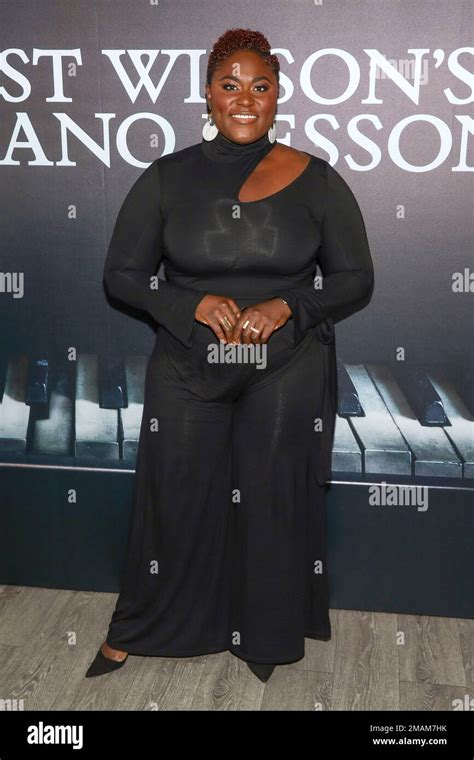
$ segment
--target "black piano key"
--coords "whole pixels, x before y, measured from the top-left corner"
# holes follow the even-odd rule
[[[29,362],[25,402],[28,406],[48,404],[49,396],[49,383],[50,379],[49,362],[47,359],[41,359],[35,358]]]
[[[472,366],[469,366],[469,362],[467,362],[463,367],[454,369],[447,369],[450,378],[456,387],[461,398],[468,409],[470,414],[474,416],[474,374]]]
[[[364,417],[365,413],[354,385],[342,361],[338,357],[337,362],[338,405],[338,414],[342,417]]]
[[[110,354],[100,355],[99,362],[99,407],[107,409],[115,409],[126,408],[128,404],[125,368],[123,359]]]
[[[441,399],[430,379],[425,368],[401,365],[396,364],[394,367],[395,374],[400,386],[405,394],[409,403],[421,424],[427,426],[446,426],[450,424]]]

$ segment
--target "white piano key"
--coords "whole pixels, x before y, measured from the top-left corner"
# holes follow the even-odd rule
[[[414,475],[419,476],[462,477],[462,466],[461,462],[446,436],[442,427],[425,426],[421,425],[397,383],[390,367],[379,364],[370,364],[366,367],[387,408],[414,455],[415,463]]]
[[[367,371],[363,365],[347,365],[346,368],[353,382],[365,413],[365,417],[349,417],[349,422],[355,431],[363,447],[364,469],[365,473],[411,475],[411,469],[412,455],[400,432],[391,416]]]
[[[59,377],[52,390],[49,404],[48,417],[35,419],[31,451],[35,453],[57,455],[70,455],[70,447],[73,430],[73,401],[68,392],[67,377],[63,375]]]
[[[75,450],[76,456],[89,457],[95,457],[103,459],[119,459],[118,429],[118,411],[114,409],[102,409],[99,405],[99,391],[98,356],[90,354],[80,354],[77,360],[75,401],[76,418],[75,423]]]
[[[355,438],[347,419],[336,415],[334,439],[332,453],[332,470],[339,472],[362,473],[362,454],[359,446]]]
[[[26,448],[28,425],[30,414],[30,407],[25,404],[25,399],[28,365],[28,356],[21,354],[12,357],[8,362],[6,373],[4,393],[0,405],[0,452],[24,453]]]
[[[123,429],[123,459],[132,461],[136,458],[142,418],[143,414],[145,378],[147,365],[147,357],[143,355],[132,355],[126,358],[125,368],[128,402],[128,407],[120,409]]]
[[[455,446],[463,460],[463,472],[465,478],[474,478],[474,419],[453,385],[440,371],[431,371],[429,376],[442,400],[448,418],[451,425],[443,428],[446,435]]]

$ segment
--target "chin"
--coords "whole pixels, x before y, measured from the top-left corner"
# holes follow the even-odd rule
[[[258,139],[261,135],[260,131],[260,127],[255,124],[247,126],[248,125],[241,125],[233,122],[228,130],[228,133],[231,139],[245,141],[249,142]]]

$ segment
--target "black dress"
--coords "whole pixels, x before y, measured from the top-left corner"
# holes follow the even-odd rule
[[[304,657],[304,638],[330,639],[328,568],[326,560],[325,486],[330,474],[337,391],[334,324],[367,305],[373,292],[373,267],[363,219],[355,197],[341,175],[324,160],[313,155],[302,173],[283,189],[258,201],[238,202],[239,189],[262,158],[274,148],[267,135],[248,145],[237,144],[218,133],[217,138],[158,158],[138,177],[120,209],[105,262],[104,282],[109,295],[151,314],[157,322],[156,341],[148,362],[127,557],[122,586],[106,639],[110,646],[133,654],[182,657],[228,650],[247,661],[289,663]],[[288,302],[293,315],[250,360],[230,358],[210,328],[193,319],[198,302],[208,293],[232,297],[241,308],[281,295]],[[323,276],[323,287],[314,287],[317,262]],[[155,277],[162,261],[167,281]],[[209,349],[215,349],[218,361],[211,361]]]

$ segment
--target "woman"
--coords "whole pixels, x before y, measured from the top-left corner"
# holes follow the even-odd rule
[[[86,675],[93,676],[117,669],[130,654],[183,657],[228,650],[244,660],[261,680],[267,680],[276,665],[304,657],[304,638],[331,639],[325,529],[325,484],[328,479],[336,408],[335,322],[367,306],[373,292],[373,267],[362,216],[354,196],[342,177],[325,160],[274,142],[280,65],[263,34],[249,30],[229,30],[218,40],[209,57],[206,93],[211,118],[204,127],[202,142],[155,160],[134,183],[119,213],[106,259],[104,277],[109,295],[151,314],[158,324],[155,346],[148,362],[125,577],[106,639]],[[323,288],[314,287],[317,263],[323,274]],[[167,281],[154,277],[163,260]]]

